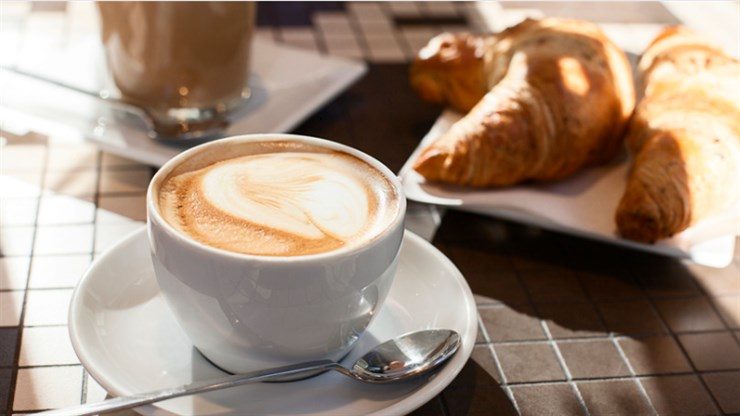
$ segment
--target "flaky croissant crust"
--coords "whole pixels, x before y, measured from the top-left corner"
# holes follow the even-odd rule
[[[452,35],[446,34],[432,40],[422,52],[412,68],[412,83],[423,97],[450,104],[464,111],[472,101],[479,99],[469,112],[444,135],[425,149],[413,167],[428,180],[471,186],[504,186],[527,180],[558,180],[568,176],[585,166],[611,159],[619,148],[625,125],[634,105],[634,94],[630,68],[624,55],[595,25],[583,21],[551,18],[542,20],[527,20],[498,34],[476,38],[470,34]]]

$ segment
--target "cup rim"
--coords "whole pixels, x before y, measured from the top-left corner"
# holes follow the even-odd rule
[[[259,261],[270,263],[292,263],[322,261],[328,259],[350,255],[367,250],[381,243],[399,227],[403,227],[407,203],[400,178],[382,163],[373,157],[355,148],[339,143],[328,140],[310,136],[280,133],[266,133],[264,134],[249,134],[225,137],[195,146],[180,153],[170,159],[162,165],[149,182],[146,199],[147,211],[147,225],[151,232],[153,225],[158,226],[170,236],[181,243],[202,251],[215,255],[228,257],[233,259]],[[159,211],[158,204],[154,199],[155,185],[168,175],[171,171],[189,158],[207,148],[221,145],[225,142],[249,143],[254,142],[272,142],[274,141],[291,141],[304,143],[347,153],[360,159],[380,171],[390,182],[399,197],[399,205],[394,217],[382,231],[369,240],[347,248],[343,247],[338,249],[311,254],[292,256],[276,256],[241,253],[213,247],[198,241],[172,226],[164,219]]]

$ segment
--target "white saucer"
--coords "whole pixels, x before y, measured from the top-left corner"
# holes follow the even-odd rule
[[[374,345],[406,332],[430,328],[449,328],[461,333],[462,343],[460,350],[441,370],[427,377],[392,385],[369,385],[350,380],[336,373],[326,373],[310,379],[289,383],[261,383],[189,397],[184,397],[136,409],[143,414],[201,414],[240,415],[269,414],[334,415],[405,414],[428,402],[455,378],[470,356],[477,334],[477,313],[472,294],[464,278],[451,261],[429,243],[407,230],[403,241],[397,275],[385,305],[344,362],[351,363]],[[70,307],[69,328],[74,349],[84,366],[97,381],[113,395],[126,395],[189,383],[196,379],[216,378],[224,374],[203,358],[194,348],[171,314],[159,291],[150,259],[146,232],[143,228],[125,239],[96,260],[75,290]]]

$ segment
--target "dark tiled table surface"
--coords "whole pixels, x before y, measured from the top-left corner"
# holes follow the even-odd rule
[[[414,415],[511,414],[697,414],[740,413],[740,252],[727,269],[709,269],[467,213],[448,211],[431,241],[460,267],[477,298],[481,330],[470,361],[449,387]],[[106,394],[78,363],[66,334],[66,310],[72,288],[91,259],[127,232],[140,226],[144,216],[143,195],[153,169],[101,152],[87,144],[5,131],[7,145],[3,146],[0,281],[0,413],[20,413],[102,399]],[[473,5],[445,3],[348,4],[337,3],[261,3],[258,35],[323,53],[367,59],[370,66],[367,75],[339,97],[298,127],[294,132],[338,140],[375,156],[397,171],[437,117],[441,109],[421,102],[408,87],[407,61],[428,38],[443,30],[480,29]],[[511,24],[525,16],[560,15],[593,19],[619,34],[634,27],[653,31],[678,20],[658,3],[599,5],[505,3],[498,13],[502,24]],[[36,4],[19,19],[63,20],[76,13],[77,6]]]

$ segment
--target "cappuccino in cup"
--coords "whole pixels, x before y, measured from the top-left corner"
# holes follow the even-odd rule
[[[353,148],[328,141],[304,136],[267,134],[241,136],[213,141],[185,151],[167,162],[153,178],[147,194],[148,233],[154,268],[160,289],[178,322],[198,350],[221,369],[236,373],[320,359],[337,360],[346,355],[380,310],[390,290],[399,260],[406,203],[398,177],[375,159]]]
[[[204,244],[225,250],[248,254],[274,256],[299,256],[346,248],[361,244],[377,236],[398,213],[399,198],[389,180],[367,163],[349,154],[299,142],[277,141],[244,146],[237,156],[211,163],[195,159],[182,166],[164,182],[159,193],[159,208],[166,221],[175,228]]]

